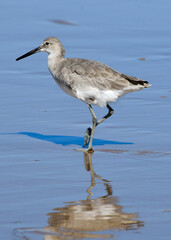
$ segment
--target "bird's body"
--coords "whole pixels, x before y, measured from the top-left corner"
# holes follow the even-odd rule
[[[59,86],[68,94],[83,101],[88,104],[97,105],[103,107],[107,105],[107,103],[115,101],[121,96],[128,92],[136,91],[148,86],[147,82],[141,80],[133,77],[124,75],[114,70],[108,66],[102,63],[96,61],[83,59],[73,58],[65,58],[57,61],[52,65],[50,59],[48,62],[49,69],[53,77]]]
[[[95,126],[96,126],[110,116],[113,112],[113,109],[107,104],[110,102],[116,101],[119,97],[129,92],[137,91],[150,86],[149,82],[137,78],[120,73],[106,65],[102,63],[96,61],[84,59],[74,58],[65,58],[65,51],[60,41],[56,38],[51,37],[44,40],[41,46],[33,50],[18,58],[17,60],[21,59],[37,52],[42,51],[48,52],[48,66],[49,70],[57,84],[68,94],[73,97],[77,98],[88,104],[91,114],[92,114],[94,127],[87,129],[85,137],[89,138],[91,136],[89,145],[88,150],[92,150],[92,142],[94,131]],[[103,118],[98,122],[92,109],[91,105],[97,105],[101,107],[107,106],[110,112]],[[85,139],[85,145],[88,144],[88,140]]]

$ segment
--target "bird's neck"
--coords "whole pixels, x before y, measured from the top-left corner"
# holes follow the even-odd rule
[[[57,73],[62,61],[64,60],[64,57],[60,55],[55,53],[51,53],[50,55],[49,53],[48,60],[48,66],[49,70],[54,77]]]

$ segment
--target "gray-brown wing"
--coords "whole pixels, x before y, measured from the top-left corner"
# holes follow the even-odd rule
[[[122,90],[127,87],[131,85],[135,85],[140,84],[141,86],[144,82],[144,81],[134,77],[122,74],[118,72],[106,65],[102,63],[96,61],[83,59],[71,58],[69,58],[65,60],[65,61],[60,72],[60,76],[61,80],[65,78],[65,82],[67,78],[67,80],[68,86],[69,84],[72,88],[72,89],[80,87],[83,88],[89,86],[98,88],[100,90]]]

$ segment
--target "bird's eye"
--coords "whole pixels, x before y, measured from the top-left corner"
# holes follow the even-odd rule
[[[44,43],[47,45],[49,45],[49,42]]]

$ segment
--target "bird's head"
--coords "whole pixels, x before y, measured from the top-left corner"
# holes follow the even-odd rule
[[[49,54],[55,54],[58,58],[58,56],[60,57],[64,57],[65,53],[65,50],[62,44],[59,39],[58,39],[54,37],[50,37],[46,38],[40,46],[30,51],[16,59],[17,62],[19,60],[25,58],[36,53],[41,52],[47,52]]]

